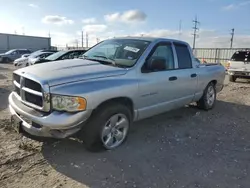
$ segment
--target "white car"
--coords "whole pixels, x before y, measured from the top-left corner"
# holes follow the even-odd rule
[[[28,62],[28,57],[23,57],[16,59],[13,63],[15,67],[21,67],[19,68],[24,67],[25,67],[24,64],[25,66]]]
[[[24,54],[20,57],[22,58],[26,57],[25,58],[31,55],[29,54]]]
[[[48,56],[54,53],[55,52],[38,52],[40,53],[36,53],[27,57],[20,58],[14,61],[14,66],[20,68],[26,67],[32,65],[37,61],[40,59],[46,58]]]

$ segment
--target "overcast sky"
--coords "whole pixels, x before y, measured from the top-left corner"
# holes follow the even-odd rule
[[[250,0],[157,0],[145,2],[147,0],[128,0],[124,1],[120,0],[61,0],[7,0],[9,1],[0,0],[0,32],[15,33],[19,34],[45,36],[51,35],[53,45],[61,46],[70,45],[75,45],[77,40],[81,46],[81,32],[88,33],[90,45],[96,44],[97,38],[101,40],[111,37],[140,35],[149,36],[173,38],[184,40],[192,44],[192,29],[193,25],[192,21],[196,14],[200,23],[199,37],[197,41],[197,47],[229,47],[230,43],[230,33],[232,28],[235,28],[235,38],[234,47],[250,47],[250,25],[249,21],[250,15]],[[179,33],[179,25],[181,19],[181,33]]]

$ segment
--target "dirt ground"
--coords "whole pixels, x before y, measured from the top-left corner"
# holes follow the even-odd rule
[[[215,109],[209,112],[201,111],[194,107],[186,107],[135,123],[126,142],[119,148],[114,151],[110,151],[98,153],[91,153],[85,150],[82,144],[72,139],[53,142],[40,142],[31,140],[16,133],[10,128],[7,97],[11,90],[11,73],[13,69],[11,65],[0,65],[0,182],[0,187],[7,188],[37,188],[41,187],[58,188],[85,188],[89,187],[99,188],[103,187],[108,188],[151,188],[155,187],[170,188],[213,188],[217,187],[230,188],[250,188],[250,182],[249,166],[250,158],[250,82],[241,79],[236,83],[226,83],[224,90],[218,95],[218,99]]]

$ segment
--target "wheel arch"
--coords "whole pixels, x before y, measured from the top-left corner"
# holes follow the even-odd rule
[[[106,100],[101,103],[94,109],[93,113],[94,113],[100,109],[104,106],[108,105],[109,104],[121,104],[129,108],[130,111],[132,115],[132,119],[134,119],[135,115],[134,110],[134,103],[132,99],[128,97],[117,97],[113,98]]]

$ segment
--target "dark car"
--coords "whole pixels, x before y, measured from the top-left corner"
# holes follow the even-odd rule
[[[40,61],[35,62],[35,64],[43,63],[53,61],[63,60],[68,59],[72,59],[77,58],[83,55],[87,50],[70,50],[66,51],[60,51],[53,54],[43,59],[38,60]]]
[[[30,50],[26,49],[14,49],[9,51],[8,51],[2,54],[0,54],[0,62],[3,63],[8,63],[12,62],[17,59],[21,57],[24,54],[30,54],[31,52]]]

